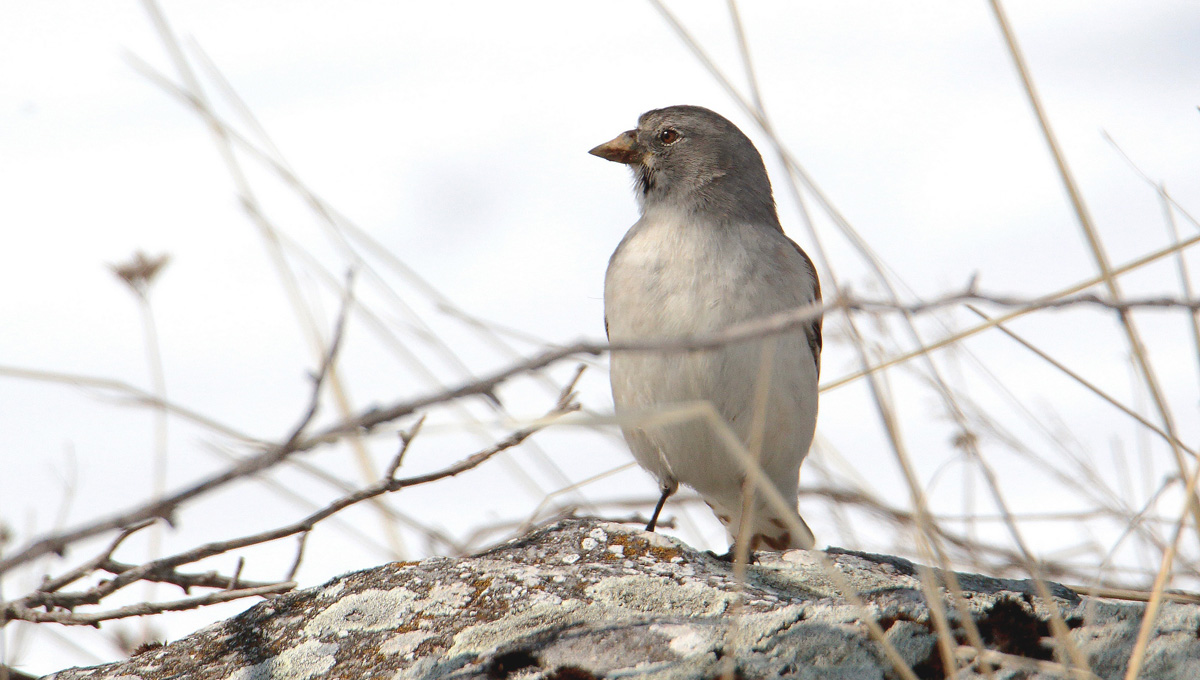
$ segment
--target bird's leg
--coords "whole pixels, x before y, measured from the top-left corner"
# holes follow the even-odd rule
[[[664,484],[662,487],[662,494],[647,525],[645,530],[649,532],[654,532],[658,518],[667,500],[677,489],[677,485],[669,485]]]

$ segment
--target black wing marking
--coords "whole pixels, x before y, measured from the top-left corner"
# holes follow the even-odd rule
[[[821,353],[823,348],[822,325],[822,316],[816,316],[805,328],[808,343],[816,364],[817,374],[819,379]],[[811,275],[814,286],[813,297],[813,302],[820,303],[822,299],[819,279],[815,267],[806,252],[795,242],[788,239],[802,258],[804,265]]]

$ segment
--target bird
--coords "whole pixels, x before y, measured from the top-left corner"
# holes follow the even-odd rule
[[[637,127],[589,150],[592,155],[631,167],[640,214],[610,257],[604,283],[605,328],[610,343],[643,343],[716,333],[747,321],[807,306],[820,309],[820,283],[811,258],[782,230],[765,164],[753,143],[736,125],[718,113],[699,106],[683,105],[650,110],[639,117]],[[646,528],[653,532],[667,499],[682,485],[695,489],[725,527],[732,544],[726,558],[733,556],[744,516],[748,515],[749,550],[812,549],[816,539],[797,511],[799,471],[814,438],[818,406],[818,382],[822,344],[822,318],[818,314],[788,332],[695,351],[613,351],[610,360],[611,391],[623,434],[636,461],[657,479],[661,495]],[[759,466],[791,510],[782,514],[746,481],[745,467],[711,422],[647,417],[666,408],[707,401],[752,454],[756,447]]]

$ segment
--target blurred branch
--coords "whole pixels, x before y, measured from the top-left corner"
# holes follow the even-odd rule
[[[38,611],[24,607],[17,602],[8,603],[4,612],[5,620],[22,620],[32,622],[50,622],[68,625],[85,625],[96,626],[103,621],[175,611],[194,609],[213,604],[251,597],[282,593],[295,588],[297,584],[293,582],[285,582],[262,587],[247,588],[232,590],[222,590],[203,596],[167,602],[145,602],[105,611],[81,613],[57,610],[53,611]]]
[[[1176,439],[1140,414],[1114,398],[1092,382],[1067,367],[1061,362],[1055,359],[1003,325],[998,324],[994,326],[1003,333],[1017,342],[1097,396],[1109,403],[1146,428],[1195,458],[1197,453],[1181,441]],[[970,304],[967,308],[984,319],[991,318]]]
[[[969,302],[982,302],[1002,307],[1017,308],[1030,311],[1042,309],[1057,309],[1092,306],[1123,312],[1140,309],[1173,309],[1193,311],[1200,310],[1200,300],[1162,296],[1149,298],[1114,300],[1095,294],[1082,294],[1061,298],[1032,298],[979,292],[970,287],[961,292],[949,294],[927,301],[904,305],[898,305],[892,302],[861,299],[853,299],[843,303],[845,308],[859,311],[890,310],[900,310],[915,314],[925,313],[946,307]]]
[[[185,502],[230,482],[262,471],[278,463],[291,454],[304,449],[300,446],[304,441],[303,433],[315,416],[320,402],[321,388],[341,346],[341,339],[345,323],[345,304],[335,326],[334,337],[313,381],[310,399],[304,414],[285,441],[258,455],[240,461],[226,471],[210,477],[180,491],[150,500],[131,510],[104,518],[74,529],[44,536],[0,561],[0,575],[16,566],[50,553],[63,555],[67,547],[74,543],[110,530],[119,529],[128,530],[149,520],[161,518],[170,522],[177,508]]]
[[[888,358],[867,368],[849,374],[822,384],[821,391],[826,392],[853,382],[871,373],[904,363],[914,358],[957,343],[962,340],[987,330],[1001,323],[1007,322],[1036,310],[1036,308],[1018,308],[993,319],[954,333],[914,350],[908,351]],[[1123,264],[1113,270],[1113,275],[1120,275],[1137,270],[1166,257],[1179,253],[1200,243],[1200,233],[1138,257]],[[1047,295],[1039,296],[1038,300],[1054,300],[1076,295],[1102,282],[1103,278],[1099,276],[1093,276]]]
[[[161,399],[152,393],[122,380],[82,374],[39,370],[12,366],[0,365],[0,376],[42,382],[63,384],[78,387],[114,392],[127,398],[116,401],[121,405],[130,404],[165,410],[178,417],[242,442],[254,445],[263,445],[265,442],[173,402]]]
[[[278,582],[257,582],[241,578],[238,574],[231,576],[224,576],[215,571],[200,573],[180,573],[171,568],[146,572],[139,580],[171,584],[179,587],[186,593],[194,587],[229,589],[235,587],[265,587],[278,584]],[[137,568],[137,565],[128,564],[109,559],[98,565],[99,569],[118,576]]]
[[[1011,24],[1000,0],[990,0],[991,7],[1039,124],[1104,283],[1112,299],[1121,300],[1123,295],[1102,241],[1045,111]],[[1160,595],[1170,573],[1179,537],[1190,513],[1195,530],[1200,532],[1200,504],[1193,496],[1200,467],[1193,473],[1178,446],[1171,447],[1180,476],[1188,480],[1185,496],[1186,509],[1184,517],[1180,518],[1174,541],[1163,555],[1154,595],[1149,599],[1125,678],[1132,680],[1137,677],[1142,664],[1160,602]],[[1126,309],[1118,314],[1130,348],[1149,393],[1172,442],[1178,440],[1173,415],[1140,333]],[[1062,639],[1077,666],[1086,668],[1086,662],[1070,644],[1070,638],[1062,631],[1055,630],[1056,637]]]
[[[226,577],[215,574],[180,574],[175,568],[234,550],[298,534],[305,535],[319,522],[352,505],[404,488],[444,479],[475,468],[501,452],[517,446],[561,416],[579,409],[574,389],[583,371],[582,365],[562,390],[554,406],[544,417],[489,447],[440,470],[405,478],[394,478],[408,446],[419,429],[419,424],[402,436],[402,444],[385,476],[373,485],[344,496],[302,519],[286,526],[233,539],[209,543],[184,552],[138,565],[127,565],[111,559],[112,554],[129,536],[153,522],[145,519],[125,528],[103,553],[63,576],[47,581],[34,593],[7,603],[0,612],[0,626],[11,620],[59,623],[73,625],[95,625],[104,620],[158,613],[164,611],[196,608],[217,602],[285,591],[295,587],[295,582],[252,584],[240,580],[241,562],[234,576]],[[97,604],[118,590],[138,581],[172,582],[187,591],[191,586],[225,588],[218,593],[166,603],[147,602],[102,612],[77,613],[71,610],[78,606]],[[116,576],[86,590],[68,593],[58,592],[65,586],[99,570],[111,572]],[[305,543],[301,541],[289,576],[298,568]],[[311,409],[296,431],[301,431],[315,409]],[[289,442],[298,439],[294,433]]]
[[[286,440],[257,455],[244,459],[228,469],[163,498],[75,529],[46,536],[0,560],[0,574],[16,566],[50,553],[61,554],[72,543],[108,531],[132,525],[146,519],[170,517],[179,505],[208,491],[271,467],[293,454],[336,442],[347,436],[357,436],[431,406],[471,396],[485,396],[513,377],[536,371],[575,355],[598,354],[608,351],[649,351],[682,352],[716,348],[730,344],[787,332],[800,327],[816,316],[837,309],[874,313],[891,309],[918,315],[972,300],[1027,310],[1088,305],[1121,310],[1140,308],[1200,309],[1200,301],[1165,298],[1113,301],[1086,294],[1059,299],[1015,297],[982,293],[969,288],[928,301],[899,305],[890,302],[844,297],[822,305],[807,305],[735,325],[719,332],[689,337],[631,342],[581,342],[548,350],[488,375],[449,389],[382,408],[373,408],[350,420],[306,436],[305,431],[315,415],[322,381],[339,348],[338,333],[316,378],[308,409]]]

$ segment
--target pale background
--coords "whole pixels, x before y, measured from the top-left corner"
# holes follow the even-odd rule
[[[736,121],[766,151],[764,137],[647,2],[241,2],[163,2],[163,10],[185,44],[203,48],[305,183],[469,315],[548,343],[602,338],[602,279],[608,255],[637,215],[627,170],[585,152],[630,127],[645,109],[680,103],[707,105]],[[245,214],[208,130],[193,113],[134,68],[130,55],[178,80],[140,3],[5,3],[0,13],[0,366],[0,519],[15,535],[10,551],[38,533],[125,508],[151,492],[153,413],[121,404],[119,394],[15,377],[10,369],[39,369],[150,384],[142,324],[135,300],[107,268],[141,250],[173,257],[152,293],[170,399],[259,438],[283,437],[307,404],[313,356],[255,227]],[[985,290],[1033,296],[1062,288],[1097,272],[986,2],[746,2],[740,6],[767,108],[781,138],[851,223],[916,296],[932,298],[962,288],[975,273]],[[1200,9],[1194,2],[1021,2],[1007,6],[1046,105],[1114,264],[1169,244],[1161,203],[1103,134],[1195,214],[1200,208]],[[1037,452],[1052,438],[1091,462],[1136,508],[1174,467],[1162,446],[1013,343],[992,332],[965,343],[1047,427],[1042,434],[961,355],[942,357],[955,383]],[[477,525],[529,516],[547,493],[630,461],[614,431],[583,424],[538,434],[536,446],[446,483],[407,491],[387,500],[396,509],[461,538]],[[361,295],[417,357],[412,361],[352,322],[341,364],[356,409],[432,391],[468,378],[430,346],[401,308],[360,281]],[[815,462],[855,471],[880,496],[908,508],[908,494],[861,380],[823,396]],[[304,474],[284,471],[272,477],[313,505],[246,481],[185,509],[167,551],[288,522],[336,494]],[[1146,406],[1113,315],[1096,311],[1045,312],[1013,326],[1130,405]],[[963,511],[965,490],[954,427],[921,381],[902,369],[891,373],[906,442],[928,493],[947,511]],[[395,558],[374,511],[357,509],[313,534],[299,578],[304,586]],[[126,621],[97,631],[12,625],[3,631],[6,660],[36,673],[120,657],[111,632],[140,626]],[[1186,441],[1199,435],[1196,352],[1183,313],[1138,316]],[[350,266],[294,193],[259,168],[250,177],[273,223],[340,279]],[[465,425],[471,416],[502,435],[498,414],[473,401],[467,411],[437,410],[411,452],[405,471],[435,469],[487,445]],[[390,272],[389,284],[476,373],[514,360],[436,305],[420,287]],[[1074,508],[1078,500],[985,435],[1012,506],[1041,512]],[[743,91],[745,80],[726,4],[714,1],[673,3],[671,7]],[[170,432],[170,487],[224,466],[217,449],[246,453],[210,431],[172,420]],[[820,543],[896,552],[909,540],[859,523],[853,537],[801,501]],[[816,225],[840,280],[862,295],[879,294],[860,258],[824,217]],[[654,496],[649,476],[633,468],[584,488],[582,498],[597,502]],[[514,418],[536,418],[553,404],[552,389],[527,379],[500,391]],[[679,507],[680,536],[697,547],[724,549],[724,535],[707,511]],[[1167,261],[1123,279],[1130,294],[1179,294],[1174,264]],[[158,619],[158,633],[172,639],[248,606],[245,602]],[[858,361],[831,318],[822,377],[827,383],[855,370]],[[246,553],[248,578],[279,578],[290,560],[293,542]],[[812,249],[776,160],[765,152],[788,233]],[[338,298],[301,262],[301,284],[327,333]],[[612,411],[601,360],[585,376],[582,398],[590,412]],[[364,481],[348,452],[333,448],[304,456],[347,481]],[[22,594],[46,569],[56,574],[74,562],[47,561],[3,580],[4,596]],[[960,310],[927,320],[930,338],[974,321]],[[405,558],[446,551],[402,529]],[[1052,527],[1031,527],[1034,549],[1051,553],[1063,542]],[[394,438],[374,439],[377,467],[395,450]],[[219,110],[248,130],[205,74]],[[505,336],[522,356],[540,345]],[[570,373],[570,361],[548,372],[558,384]],[[130,543],[129,559],[145,557],[145,543]],[[233,556],[206,566],[231,572]]]

